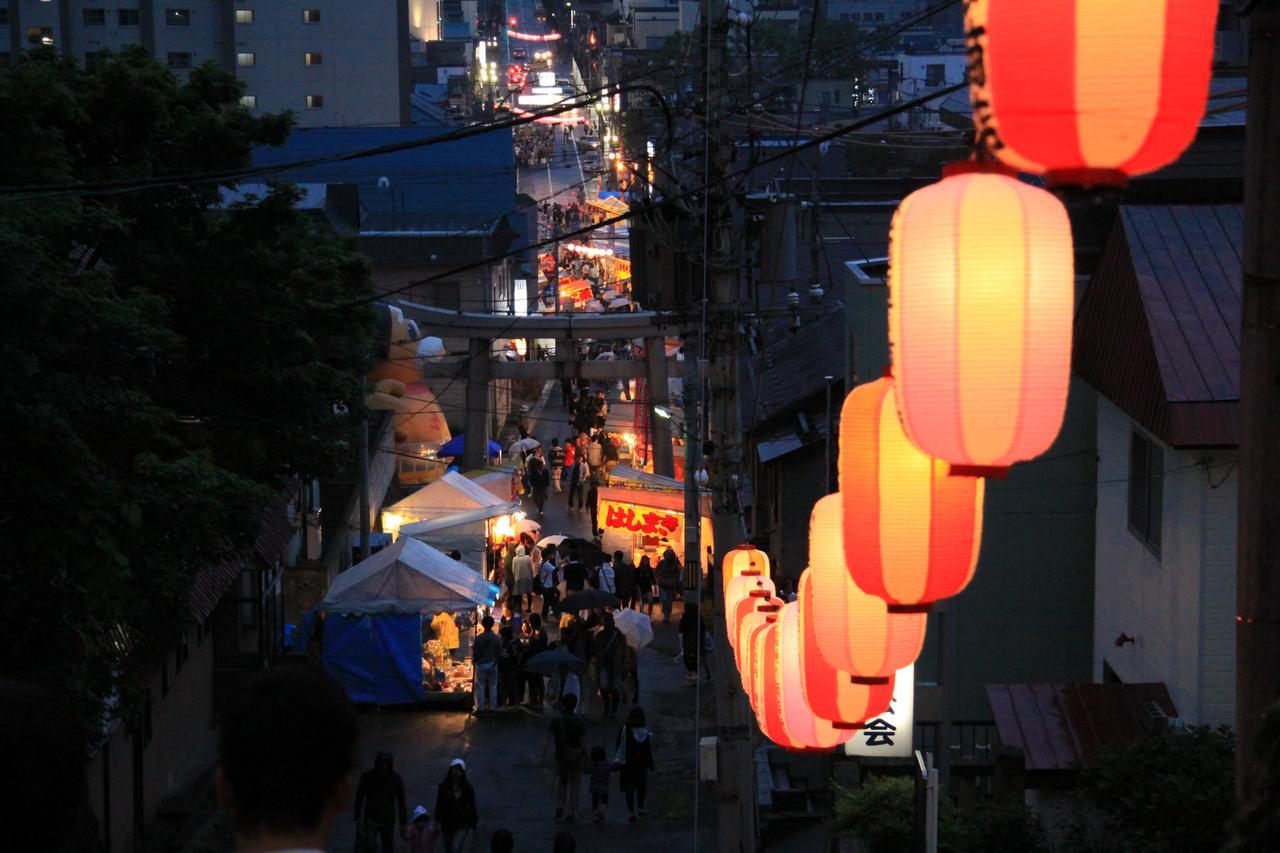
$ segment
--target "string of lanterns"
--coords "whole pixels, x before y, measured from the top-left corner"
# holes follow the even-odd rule
[[[829,750],[844,743],[892,702],[895,674],[919,656],[932,603],[960,593],[974,576],[981,544],[985,481],[1045,452],[1060,433],[1068,392],[1074,299],[1072,234],[1066,210],[1055,195],[1018,180],[1017,172],[1041,175],[1049,185],[1123,186],[1129,176],[1155,170],[1175,160],[1193,139],[1205,107],[1212,58],[1216,0],[1137,0],[1122,4],[1093,0],[971,0],[965,5],[977,160],[948,166],[939,182],[906,196],[892,218],[889,247],[890,376],[852,389],[840,410],[839,490],[816,502],[809,521],[809,567],[799,577],[795,601],[779,602],[766,555],[748,545],[725,554],[722,566],[726,627],[743,685],[764,736],[788,750]]]

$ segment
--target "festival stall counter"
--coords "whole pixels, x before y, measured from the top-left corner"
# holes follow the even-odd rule
[[[599,525],[602,530],[602,546],[607,553],[621,551],[637,564],[646,555],[655,566],[667,548],[671,548],[684,561],[684,486],[677,480],[618,465],[609,475],[607,485],[599,489],[597,506]],[[699,496],[700,528],[703,542],[711,542],[710,493],[705,488]],[[703,574],[709,570],[704,558]]]
[[[300,644],[306,649],[311,632],[319,633],[321,662],[326,672],[343,686],[354,703],[379,705],[416,704],[469,704],[471,697],[470,637],[479,607],[492,607],[499,589],[483,580],[475,570],[408,536],[337,577],[323,600],[305,620]]]

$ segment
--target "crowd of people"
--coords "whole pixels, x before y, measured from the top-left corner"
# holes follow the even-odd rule
[[[544,166],[549,163],[553,153],[554,127],[536,123],[530,123],[514,128],[514,147],[517,164],[522,167],[531,166]]]

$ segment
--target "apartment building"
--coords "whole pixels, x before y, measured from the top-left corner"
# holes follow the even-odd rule
[[[244,105],[265,112],[293,111],[299,126],[401,125],[410,122],[410,0],[370,0],[357,4],[327,0],[138,0],[11,0],[0,6],[0,65],[25,49],[48,47],[87,63],[101,52],[138,44],[179,75],[210,60],[245,80]]]

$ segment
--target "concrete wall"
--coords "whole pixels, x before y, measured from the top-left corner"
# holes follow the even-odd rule
[[[189,637],[189,656],[177,671],[174,653],[166,657],[169,685],[167,693],[163,691],[159,671],[151,682],[151,738],[141,753],[142,795],[141,806],[144,824],[151,824],[160,802],[177,791],[180,769],[202,742],[213,722],[213,643],[210,637],[192,630]],[[119,724],[91,760],[88,772],[90,802],[99,823],[99,837],[104,853],[124,853],[135,850],[142,842],[135,832],[135,775],[139,770],[135,763],[135,742],[128,726]]]
[[[666,39],[679,30],[679,6],[661,6],[645,5],[635,8],[632,19],[632,41],[635,47],[643,49],[654,49],[662,46]]]
[[[1135,428],[1130,418],[1110,401],[1100,397],[1098,409],[1098,509],[1096,519],[1096,579],[1093,675],[1101,681],[1104,662],[1125,682],[1164,681],[1181,716],[1190,723],[1214,724],[1234,722],[1234,628],[1237,492],[1233,451],[1180,451],[1163,445],[1162,541],[1158,554],[1128,530],[1128,503],[1130,436]],[[1135,642],[1117,647],[1114,642],[1121,633],[1136,637]]]

